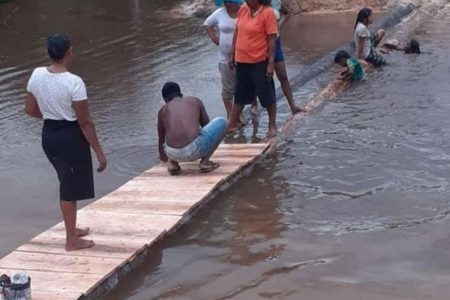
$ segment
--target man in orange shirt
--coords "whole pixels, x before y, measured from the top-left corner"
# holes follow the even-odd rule
[[[238,129],[239,117],[245,105],[251,104],[256,94],[260,101],[262,106],[267,109],[269,118],[269,125],[268,138],[274,137],[277,133],[276,120],[277,110],[275,92],[275,87],[273,79],[275,62],[276,38],[278,31],[277,20],[274,12],[270,5],[271,0],[245,0],[246,4],[242,5],[238,14],[237,25],[234,37],[230,60],[230,64],[236,67],[236,83],[235,100],[229,126],[229,132],[233,132]]]

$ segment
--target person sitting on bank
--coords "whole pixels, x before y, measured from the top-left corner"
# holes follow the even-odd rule
[[[220,165],[209,160],[223,139],[225,135],[227,127],[227,121],[222,117],[218,117],[210,121],[209,117],[201,100],[194,97],[184,97],[178,84],[174,82],[167,82],[163,87],[162,94],[165,104],[158,113],[159,152],[161,161],[168,163],[168,172],[172,175],[178,175],[181,170],[179,162],[192,162],[200,159],[199,167],[201,172],[210,172],[218,168]]]
[[[387,63],[385,58],[376,51],[376,48],[381,41],[385,35],[385,30],[383,29],[378,30],[375,35],[371,34],[368,28],[369,24],[373,24],[373,15],[372,10],[368,8],[364,8],[359,11],[355,25],[354,30],[354,41],[356,48],[356,55],[357,59],[361,59],[365,60],[373,65],[377,67],[384,65]]]
[[[343,67],[347,67],[345,71],[341,72],[340,77],[341,79],[354,81],[355,82],[363,80],[365,78],[365,74],[364,70],[359,61],[355,58],[350,56],[348,52],[342,50],[337,52],[334,59],[335,63]]]
[[[402,47],[401,48],[400,43],[397,39],[392,39],[383,44],[383,46],[391,50],[404,51],[406,55],[407,54],[421,54],[420,44],[419,43],[416,39],[412,39]]]

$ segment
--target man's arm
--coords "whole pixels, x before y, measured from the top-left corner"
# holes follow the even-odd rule
[[[38,105],[37,102],[36,98],[29,92],[28,92],[26,97],[25,106],[25,110],[26,114],[32,117],[42,119],[42,116],[43,117]]]
[[[166,130],[164,126],[163,119],[163,109],[165,108],[163,108],[159,111],[158,116],[158,141],[159,139],[158,146],[160,158],[161,161],[166,162],[168,161],[168,159],[167,155],[164,150],[164,146],[166,133]]]
[[[200,118],[199,122],[201,127],[203,127],[207,125],[210,121],[209,117],[207,113],[204,105],[201,100],[198,99],[200,107]]]
[[[95,127],[93,122],[90,116],[88,108],[88,103],[87,99],[82,101],[74,101],[72,105],[76,113],[78,123],[81,129],[84,136],[93,149],[97,156],[98,164],[99,162],[98,172],[101,172],[105,170],[107,165],[107,160],[104,154],[101,146],[98,140]]]

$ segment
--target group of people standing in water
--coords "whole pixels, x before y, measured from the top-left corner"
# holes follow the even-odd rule
[[[222,0],[216,0],[220,6],[203,24],[211,41],[219,47],[219,68],[222,84],[222,96],[228,119],[220,117],[210,120],[202,101],[195,97],[184,97],[178,84],[174,82],[167,82],[162,89],[162,97],[166,103],[158,113],[159,156],[162,161],[167,163],[168,172],[172,175],[180,174],[180,162],[200,160],[199,166],[200,172],[210,172],[218,168],[220,164],[210,161],[211,157],[227,133],[233,132],[243,125],[240,116],[245,105],[252,105],[256,109],[256,98],[267,111],[269,119],[268,137],[272,139],[277,133],[276,121],[277,111],[274,77],[276,73],[293,115],[303,111],[295,102],[287,75],[279,31],[286,18],[279,0]],[[69,72],[73,54],[71,42],[68,36],[56,33],[47,39],[47,49],[51,62],[51,66],[35,68],[28,82],[25,111],[30,116],[44,120],[42,135],[42,147],[48,159],[56,171],[59,180],[60,204],[66,231],[66,250],[70,251],[93,247],[95,242],[82,238],[89,234],[89,228],[77,228],[77,201],[94,198],[94,182],[91,149],[95,152],[99,164],[98,172],[102,172],[107,167],[107,159],[98,140],[95,127],[89,113],[86,86],[80,77]],[[356,49],[356,58],[343,51],[337,52],[335,61],[348,69],[341,74],[344,78],[362,80],[364,73],[359,60],[364,60],[377,66],[385,64],[385,59],[374,49],[385,34],[380,30],[373,37],[367,27],[372,22],[372,11],[363,8],[358,15],[354,34]],[[388,49],[403,50],[407,53],[421,53],[417,41],[412,41],[403,48],[396,42],[386,43]]]
[[[279,32],[280,28],[287,18],[279,0],[235,0],[215,0],[219,8],[210,15],[203,24],[210,39],[218,48],[218,67],[221,77],[222,89],[221,93],[228,120],[220,117],[209,122],[209,118],[201,101],[193,97],[183,97],[179,84],[172,82],[166,83],[163,89],[163,95],[166,105],[160,110],[158,118],[159,147],[160,159],[168,163],[168,170],[171,175],[178,175],[181,170],[179,162],[200,160],[200,170],[207,173],[220,166],[209,159],[227,133],[234,133],[246,123],[241,117],[245,105],[252,105],[252,113],[257,113],[257,99],[263,108],[267,110],[269,125],[267,136],[269,139],[275,137],[277,133],[276,117],[277,111],[274,76],[277,76],[293,114],[305,111],[296,105],[288,78]],[[192,105],[185,105],[188,101]]]

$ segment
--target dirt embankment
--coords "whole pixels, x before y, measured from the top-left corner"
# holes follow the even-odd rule
[[[373,9],[381,9],[392,6],[398,3],[412,3],[417,6],[419,6],[427,0],[282,0],[283,4],[293,13],[308,12],[335,11],[350,10],[355,10],[359,9],[363,7],[369,7]]]

